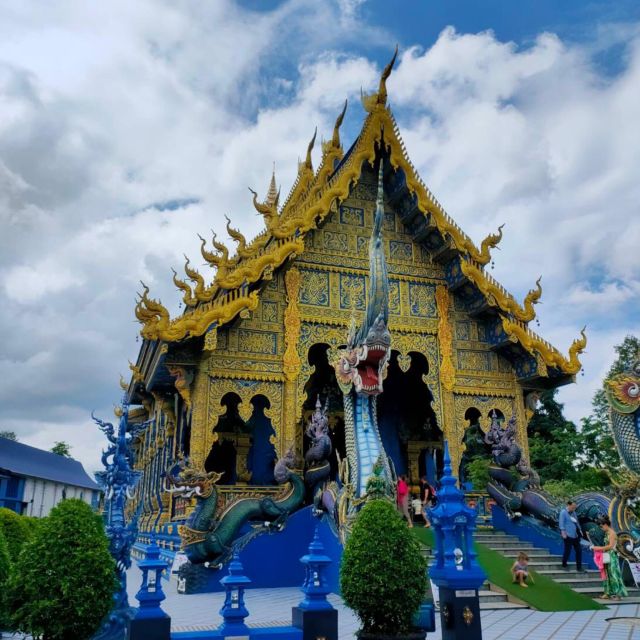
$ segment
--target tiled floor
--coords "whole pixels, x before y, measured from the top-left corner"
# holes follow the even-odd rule
[[[545,613],[528,610],[486,611],[482,613],[483,640],[640,640],[640,627],[625,623],[607,622],[607,618],[623,617],[640,618],[640,605],[626,605],[622,604],[600,611]],[[175,631],[217,626],[220,621],[218,612],[222,604],[223,593],[188,595],[177,594],[174,581],[170,584],[163,582],[167,597],[162,607],[172,618],[172,627]],[[262,626],[270,624],[290,624],[291,608],[301,600],[301,592],[295,588],[282,589],[263,589],[247,590],[245,601],[251,616],[246,621],[251,625]],[[359,625],[354,613],[345,607],[337,596],[331,596],[330,600],[339,611],[339,632],[341,640],[352,640]],[[130,570],[128,580],[131,605],[136,604],[134,595],[140,583],[140,571],[135,567]],[[439,627],[436,632],[427,636],[429,640],[440,640]]]

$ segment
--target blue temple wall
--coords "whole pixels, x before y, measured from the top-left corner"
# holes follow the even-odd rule
[[[304,577],[304,568],[299,559],[306,554],[314,533],[315,527],[319,525],[319,536],[325,548],[325,552],[333,561],[326,571],[328,585],[332,592],[339,593],[339,571],[343,548],[337,536],[325,519],[319,520],[313,516],[313,507],[306,507],[288,517],[285,528],[280,532],[269,534],[262,534],[253,539],[239,554],[244,570],[244,574],[251,579],[251,588],[301,587]],[[224,591],[219,581],[229,572],[226,565],[219,569],[211,569],[205,583],[199,592],[215,592]],[[144,545],[137,543],[135,549],[136,557],[143,551]],[[241,536],[250,531],[251,527],[247,524],[240,532]],[[160,554],[168,560],[171,552]]]

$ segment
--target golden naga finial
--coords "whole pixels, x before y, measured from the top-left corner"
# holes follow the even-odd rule
[[[278,215],[277,206],[280,193],[273,204],[262,203],[258,202],[257,196],[257,192],[249,187],[249,191],[253,194],[253,205],[257,212],[264,217],[266,227],[269,230],[273,229],[278,219]]]
[[[191,267],[189,258],[185,255],[186,262],[184,268],[186,275],[195,285],[194,293],[197,300],[206,302],[212,299],[218,288],[214,285],[208,288],[207,288],[203,277],[197,270]]]
[[[227,248],[224,244],[217,241],[215,232],[212,231],[212,244],[218,253],[211,252],[206,249],[206,241],[199,233],[198,236],[201,241],[201,255],[210,266],[217,268],[216,277],[226,275],[232,263],[229,259],[229,253]]]
[[[122,375],[120,373],[120,377],[119,384],[122,390],[127,391],[129,387],[129,385],[128,383]]]
[[[581,337],[574,340],[569,349],[569,363],[571,364],[571,368],[574,373],[577,373],[582,367],[578,357],[585,350],[587,343],[586,324],[581,331]]]
[[[227,232],[232,239],[237,243],[236,251],[237,255],[241,257],[246,248],[246,239],[242,233],[237,229],[230,226],[231,222],[230,218],[225,215],[226,223],[226,228]]]
[[[335,122],[332,138],[327,141],[322,143],[323,160],[323,164],[327,162],[327,159],[342,159],[343,153],[339,131],[344,119],[347,108],[347,101],[346,99],[343,107]],[[333,171],[333,165],[330,165],[329,169]]]
[[[177,272],[172,267],[173,277],[173,281],[174,285],[184,293],[183,297],[183,301],[186,306],[192,307],[197,304],[197,300],[194,296],[190,285],[177,277]]]
[[[144,376],[140,368],[134,364],[130,361],[129,362],[129,367],[133,374],[133,378],[135,382],[140,382],[144,381]]]
[[[304,169],[313,172],[313,167],[311,154],[314,147],[317,134],[317,128],[316,126],[313,136],[308,145],[306,155],[305,162],[301,165],[300,170]]]
[[[332,139],[331,143],[333,147],[337,149],[341,147],[341,143],[340,139],[339,130],[343,122],[345,114],[347,109],[348,101],[345,99],[344,107],[336,120],[334,127]]]
[[[140,334],[145,338],[153,340],[157,339],[155,329],[159,326],[164,326],[170,324],[170,315],[167,309],[160,302],[148,297],[149,289],[142,281],[143,293],[139,294],[139,299],[136,304],[135,311],[136,318],[143,326]]]
[[[525,298],[523,307],[527,315],[532,315],[532,320],[535,315],[534,305],[538,303],[542,293],[541,281],[542,275],[536,281],[536,288],[529,291]]]
[[[398,45],[396,45],[394,54],[390,62],[384,68],[380,78],[378,92],[370,94],[365,94],[361,92],[361,99],[363,106],[367,112],[371,112],[380,107],[384,108],[386,106],[387,98],[387,94],[386,81],[390,75],[398,55]]]
[[[490,251],[498,245],[503,236],[502,230],[505,225],[504,223],[498,227],[498,232],[494,234],[490,234],[482,241],[480,254],[477,257],[477,262],[485,266],[491,259]]]

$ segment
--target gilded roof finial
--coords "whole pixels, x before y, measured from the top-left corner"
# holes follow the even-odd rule
[[[253,204],[256,211],[264,217],[266,227],[270,230],[278,219],[277,206],[277,202],[279,197],[279,193],[273,205],[258,202],[257,197],[257,192],[249,187],[249,191],[253,194]]]
[[[308,170],[313,171],[313,169],[311,153],[314,147],[317,134],[317,127],[316,127],[312,138],[308,145],[305,161],[303,167]]]
[[[276,206],[279,200],[279,196],[280,192],[278,188],[276,183],[275,172],[275,163],[274,161],[272,175],[268,191],[265,199],[264,204],[270,207]]]
[[[332,139],[331,143],[333,148],[340,148],[341,144],[339,130],[343,122],[346,113],[348,101],[345,99],[344,107],[336,120],[334,127]]]
[[[120,379],[119,383],[122,390],[123,389],[124,391],[128,390],[129,386],[129,385],[123,376],[120,373]]]
[[[387,94],[386,81],[390,75],[398,55],[398,45],[396,45],[395,51],[393,56],[389,63],[384,68],[380,78],[378,92],[370,94],[364,94],[361,89],[361,99],[363,106],[367,112],[372,112],[378,107],[385,107],[387,100]]]
[[[229,235],[237,244],[236,252],[239,257],[242,254],[246,248],[246,239],[239,229],[236,229],[230,226],[231,222],[229,217],[225,215],[226,223],[226,230]]]
[[[182,280],[177,277],[177,272],[172,267],[173,277],[173,282],[176,287],[183,292],[183,301],[186,306],[192,307],[196,305],[197,301],[193,294],[192,288],[186,281]]]
[[[503,236],[502,230],[505,225],[504,223],[498,227],[498,232],[494,234],[490,234],[482,241],[480,253],[477,258],[477,262],[485,266],[491,259],[490,251],[498,245]]]
[[[538,303],[542,293],[541,281],[542,275],[536,280],[536,288],[529,291],[525,298],[523,307],[525,312],[530,319],[534,319],[535,315],[534,305]]]

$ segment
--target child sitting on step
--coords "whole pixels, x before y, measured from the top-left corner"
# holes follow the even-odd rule
[[[513,579],[513,583],[518,583],[522,587],[528,587],[527,580],[529,578],[528,567],[529,558],[527,554],[521,551],[518,555],[517,559],[514,563],[511,568]],[[533,583],[533,578],[531,578],[531,579]]]

